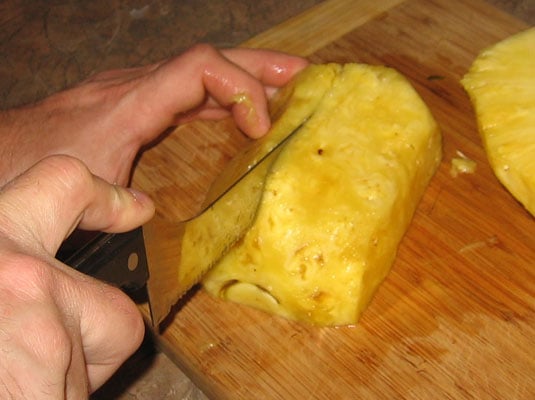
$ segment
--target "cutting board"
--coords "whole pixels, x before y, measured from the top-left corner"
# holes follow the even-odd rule
[[[209,397],[220,399],[522,399],[535,398],[535,221],[496,180],[485,157],[470,102],[458,81],[481,49],[526,27],[526,25],[480,1],[452,0],[363,1],[330,0],[245,43],[245,46],[274,48],[306,56],[314,62],[360,62],[392,66],[408,77],[430,108],[443,129],[444,159],[424,196],[400,246],[393,268],[358,324],[352,327],[318,328],[289,321],[248,308],[218,300],[197,289],[174,309],[161,334],[154,334],[159,345]],[[194,213],[208,186],[227,161],[249,141],[228,121],[195,123],[180,127],[143,155],[134,174],[134,185],[148,191],[156,201],[160,213],[182,219]],[[458,150],[477,162],[476,172],[452,178],[449,165]]]

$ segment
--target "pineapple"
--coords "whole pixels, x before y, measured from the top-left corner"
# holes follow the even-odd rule
[[[357,64],[326,64],[311,66],[298,76],[297,82],[282,90],[272,106],[276,115],[274,130],[284,127],[291,130],[304,115],[311,115],[298,132],[285,144],[267,175],[255,220],[245,235],[203,279],[204,288],[212,295],[295,320],[322,326],[355,324],[393,263],[398,245],[406,230],[421,196],[440,162],[441,142],[438,126],[426,106],[405,78],[395,71],[386,67]],[[314,101],[296,100],[293,96],[315,92]],[[330,83],[317,99],[319,82]]]
[[[212,260],[218,260],[252,223],[255,218],[258,204],[263,195],[264,181],[273,161],[278,156],[281,146],[273,151],[259,164],[259,158],[266,154],[310,117],[329,88],[339,69],[338,65],[332,64],[319,69],[312,67],[300,74],[279,97],[276,103],[271,104],[271,113],[276,120],[267,136],[252,143],[250,147],[231,160],[230,164],[218,177],[208,192],[202,208],[207,210],[191,220],[184,227],[184,231],[176,234],[182,235],[180,254],[180,266],[178,270],[179,294],[193,285],[202,273],[211,267]],[[249,170],[251,165],[257,166],[240,180],[240,175],[245,171]],[[303,84],[300,82],[314,80],[315,86]],[[292,113],[285,113],[284,109],[291,109]]]
[[[531,214],[535,216],[535,28],[531,28],[510,37],[481,52],[461,82],[472,100],[477,116],[478,126],[489,161],[497,177],[513,196],[521,202]]]

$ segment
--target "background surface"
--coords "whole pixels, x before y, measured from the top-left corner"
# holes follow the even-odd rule
[[[8,0],[0,3],[0,108],[6,108],[32,102],[75,83],[102,70],[147,64],[179,53],[194,43],[207,42],[220,47],[234,46],[263,31],[317,4],[319,0],[264,0],[253,2],[242,0],[179,1],[165,0],[150,1],[132,0],[100,0],[89,2],[78,0]],[[206,398],[166,356],[155,351],[152,342],[148,340],[141,348],[92,399],[202,399]],[[492,4],[531,24],[535,24],[535,0],[487,0]]]

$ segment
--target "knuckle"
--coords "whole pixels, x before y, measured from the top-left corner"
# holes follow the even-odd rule
[[[48,264],[33,256],[21,253],[10,252],[6,254],[1,254],[2,262],[0,269],[0,279],[2,283],[2,292],[10,291],[9,295],[14,296],[23,301],[35,301],[44,302],[49,294],[54,281],[52,274],[51,268]]]
[[[215,47],[207,43],[197,43],[189,48],[184,54],[189,56],[202,58],[211,57],[215,55],[219,54]]]
[[[39,167],[44,175],[54,177],[68,189],[75,187],[86,186],[91,182],[92,176],[89,170],[82,161],[74,157],[66,155],[53,155],[45,158],[40,162]]]
[[[126,352],[129,354],[133,353],[141,344],[145,335],[145,325],[142,317],[138,310],[134,310],[136,311],[129,314],[129,324],[130,329],[128,330],[130,339],[130,345]]]
[[[3,322],[3,334],[10,336],[9,344],[30,358],[34,364],[40,368],[44,368],[51,373],[66,370],[70,364],[72,343],[71,337],[63,323],[62,316],[57,307],[54,296],[55,288],[55,279],[52,267],[45,262],[31,256],[20,253],[13,253],[7,254],[3,252],[0,256],[2,260],[0,267],[0,318]]]
[[[73,340],[63,321],[58,313],[35,313],[31,320],[27,322],[28,326],[24,327],[26,331],[32,332],[24,338],[26,346],[33,356],[36,362],[53,370],[60,371],[67,371],[71,362],[73,347]]]
[[[143,340],[145,332],[145,325],[139,309],[131,299],[122,291],[115,287],[107,286],[108,288],[107,297],[113,305],[113,308],[118,311],[117,320],[120,321],[122,332],[124,332],[124,337],[120,344],[121,348],[117,347],[117,350],[129,355],[137,349]]]
[[[117,293],[117,298],[118,302],[117,306],[122,312],[125,324],[128,328],[127,331],[131,337],[131,345],[137,348],[137,346],[141,341],[144,335],[145,328],[143,319],[139,310],[133,301],[123,292],[117,288],[113,288]]]
[[[39,163],[40,175],[48,193],[54,193],[58,195],[54,199],[59,199],[63,202],[70,198],[71,204],[82,205],[87,203],[88,199],[92,198],[92,193],[94,189],[94,185],[93,176],[87,166],[80,160],[74,157],[66,155],[53,155],[44,159]],[[64,195],[68,195],[67,199]]]

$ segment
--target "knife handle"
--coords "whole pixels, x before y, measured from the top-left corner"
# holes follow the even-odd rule
[[[127,292],[133,292],[144,287],[148,278],[148,268],[142,229],[140,227],[131,231],[123,233],[106,233],[98,232],[92,233],[90,240],[84,239],[84,243],[76,248],[71,254],[64,254],[69,252],[65,247],[58,252],[57,259],[81,272],[121,288]],[[70,243],[71,247],[77,245]]]

